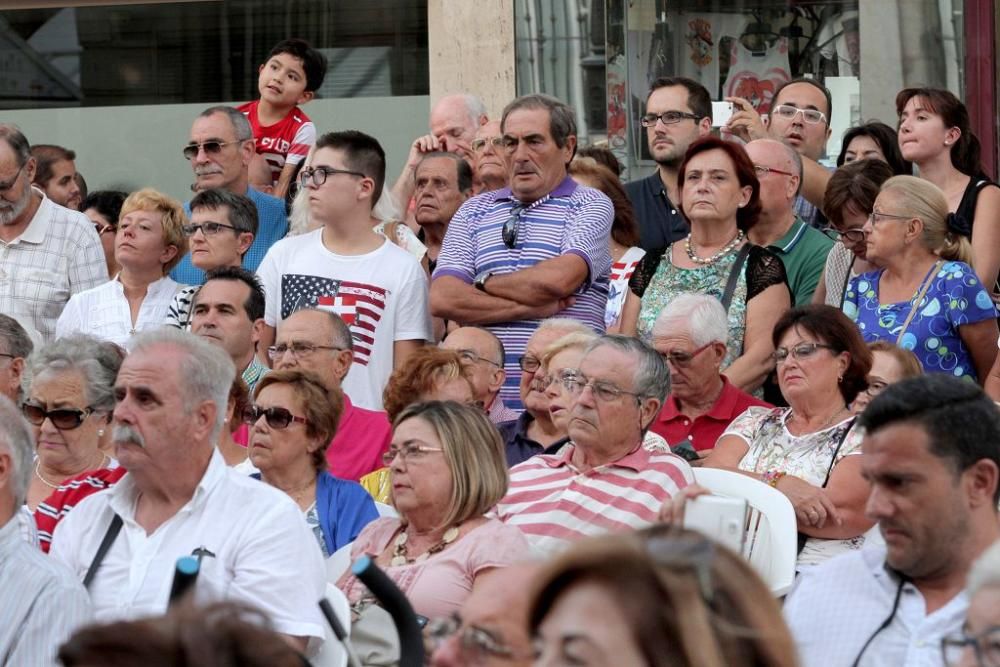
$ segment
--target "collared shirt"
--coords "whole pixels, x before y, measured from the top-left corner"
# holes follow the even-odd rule
[[[176,293],[182,287],[169,277],[165,276],[150,284],[140,306],[136,321],[133,326],[129,302],[125,295],[123,285],[117,276],[103,284],[72,296],[57,320],[55,334],[59,338],[75,333],[83,333],[124,346],[133,335],[142,330],[161,327]]]
[[[471,285],[479,273],[486,271],[498,274],[506,274],[529,268],[549,259],[569,254],[583,258],[589,274],[573,295],[575,303],[555,316],[578,320],[603,334],[611,264],[608,240],[614,210],[608,197],[595,189],[577,185],[568,175],[551,193],[520,210],[515,248],[509,248],[503,243],[502,230],[516,206],[521,207],[509,188],[488,192],[471,198],[462,205],[449,224],[433,277],[451,276]],[[540,323],[539,319],[493,323],[486,327],[501,340],[507,353],[506,380],[499,394],[509,407],[521,409],[519,386],[521,372],[517,360],[524,352],[528,340]]]
[[[344,394],[344,408],[335,435],[326,451],[326,456],[330,474],[343,480],[359,481],[364,475],[384,467],[381,457],[384,452],[388,450],[392,434],[392,429],[385,412],[365,409],[354,405],[348,396]]]
[[[784,614],[798,647],[803,667],[848,667],[853,665],[863,646],[893,611],[893,605],[900,583],[899,577],[887,571],[885,564],[885,547],[880,545],[840,556],[820,565],[802,571],[784,605]],[[924,597],[913,583],[903,583],[898,606],[889,625],[876,635],[863,654],[859,667],[943,667],[940,643],[943,637],[961,629],[968,605],[968,598],[964,590],[942,607],[927,615]]]
[[[488,411],[488,416],[490,420],[494,425],[498,425],[502,423],[518,419],[520,413],[507,407],[502,398],[496,395]]]
[[[572,542],[587,536],[640,528],[654,523],[663,502],[694,481],[693,472],[688,463],[678,456],[667,452],[652,451],[638,444],[632,451],[613,462],[585,471],[579,470],[571,460],[577,446],[570,442],[556,454],[536,456],[511,469],[508,493],[495,508],[497,518],[522,530],[536,552],[546,554],[562,550]]]
[[[625,189],[634,209],[640,232],[640,246],[648,252],[661,251],[672,243],[686,237],[689,232],[689,225],[678,206],[674,205],[669,198],[658,169],[648,177],[624,184]]]
[[[13,518],[0,528],[0,649],[0,665],[23,666],[43,666],[60,664],[54,659],[59,646],[80,626],[91,620],[91,607],[85,590],[66,568],[23,540],[17,518]]]
[[[0,240],[0,312],[11,316],[37,331],[45,342],[55,337],[56,321],[71,296],[107,282],[107,269],[102,245],[91,221],[83,214],[55,204],[39,190],[32,188],[33,193],[42,197],[38,210],[22,234],[8,243]]]
[[[834,243],[832,239],[797,217],[785,235],[767,246],[780,257],[784,265],[788,282],[794,301],[793,306],[809,305],[823,270],[827,257]]]
[[[254,354],[250,363],[244,370],[241,375],[242,380],[246,383],[250,395],[252,396],[255,388],[260,379],[269,372],[269,368],[261,363]]]
[[[723,388],[708,412],[692,420],[680,412],[676,399],[672,394],[668,396],[659,414],[650,427],[652,431],[660,435],[673,447],[686,439],[690,441],[695,450],[712,450],[719,438],[733,420],[751,406],[758,406],[769,408],[774,407],[746,393],[735,386],[723,374]]]
[[[524,411],[513,420],[497,424],[498,429],[505,446],[505,450],[508,467],[512,467],[529,459],[539,454],[555,454],[569,441],[568,437],[559,439],[547,447],[527,436],[527,430],[534,418],[530,413]]]
[[[252,272],[256,272],[269,248],[288,234],[289,226],[284,202],[280,199],[257,191],[249,187],[245,194],[255,205],[258,215],[258,230],[253,242],[243,257],[242,267]],[[190,285],[202,285],[205,280],[205,272],[193,265],[189,251],[169,275],[179,283]],[[184,204],[185,215],[191,217],[190,201]]]
[[[207,468],[192,497],[179,511],[150,534],[134,520],[138,490],[130,473],[113,487],[85,498],[56,528],[49,557],[66,564],[82,580],[115,513],[124,519],[121,533],[111,546],[89,589],[97,620],[104,622],[162,614],[166,609],[177,558],[207,549],[195,587],[197,601],[238,600],[260,609],[270,618],[276,631],[295,636],[324,637],[324,627],[316,602],[326,594],[325,571],[320,552],[299,508],[284,492],[227,468],[221,454],[214,449]]]

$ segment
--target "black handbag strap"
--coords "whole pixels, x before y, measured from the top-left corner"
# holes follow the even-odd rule
[[[100,566],[108,551],[118,535],[124,522],[116,512],[95,555],[84,578],[83,583],[84,587],[88,589]]]
[[[748,242],[742,246],[737,255],[729,275],[721,300],[724,310],[728,313],[738,280],[741,271],[752,245]]]
[[[856,417],[850,420],[846,426],[840,438],[834,451],[824,480],[821,488],[826,488],[828,483],[837,459],[837,456],[841,448],[852,428],[856,420]]]

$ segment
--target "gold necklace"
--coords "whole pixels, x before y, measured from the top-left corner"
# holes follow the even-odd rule
[[[836,417],[847,409],[846,405],[832,414],[821,426],[802,435],[817,433],[823,430],[831,425]],[[790,416],[795,415],[794,410],[790,411]]]
[[[63,484],[54,484],[45,478],[40,471],[40,458],[36,463],[35,470],[35,474],[41,482],[47,486],[54,489],[58,489]],[[95,468],[88,467],[75,474],[70,475],[63,480],[68,479],[88,470],[100,469],[104,467],[104,464],[107,459],[107,455],[102,453],[102,457],[99,465]]]
[[[414,558],[408,558],[407,549],[408,534],[405,527],[396,538],[394,544],[393,555],[389,565],[397,567],[416,562],[424,562],[432,555],[442,551],[450,544],[457,540],[459,533],[459,526],[453,526],[444,533],[440,542],[433,545],[425,552]]]

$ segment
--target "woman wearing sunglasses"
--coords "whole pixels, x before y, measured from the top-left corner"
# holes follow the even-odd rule
[[[335,478],[326,471],[326,449],[334,436],[343,407],[341,394],[328,392],[317,377],[311,373],[295,369],[271,371],[258,382],[253,405],[244,410],[243,420],[251,425],[249,460],[261,471],[253,476],[283,491],[297,503],[314,533],[324,557],[328,557],[341,547],[355,539],[362,528],[379,516],[371,496],[356,482]]]

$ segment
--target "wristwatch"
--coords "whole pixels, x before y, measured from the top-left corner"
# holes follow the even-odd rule
[[[484,271],[477,274],[475,278],[473,284],[475,288],[483,292],[486,292],[486,281],[494,275],[492,271]]]

